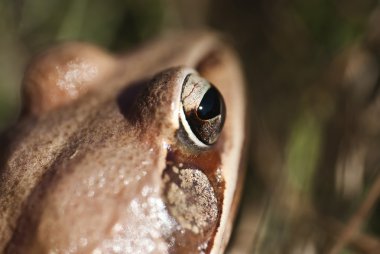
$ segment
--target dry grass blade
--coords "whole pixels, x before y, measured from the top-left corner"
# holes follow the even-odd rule
[[[331,249],[328,253],[331,254],[339,254],[344,247],[348,244],[355,239],[355,238],[359,233],[360,228],[368,217],[372,208],[373,208],[380,195],[380,176],[377,177],[366,197],[358,209],[348,222],[340,234],[337,238],[335,243]]]

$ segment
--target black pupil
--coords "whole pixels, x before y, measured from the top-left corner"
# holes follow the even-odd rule
[[[204,95],[201,101],[197,110],[197,114],[200,119],[205,120],[211,119],[221,114],[220,96],[219,93],[216,88],[212,87],[204,94]]]

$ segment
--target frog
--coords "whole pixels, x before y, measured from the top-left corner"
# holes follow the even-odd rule
[[[0,162],[0,253],[223,253],[229,241],[239,204],[244,177],[247,125],[245,81],[238,55],[218,33],[205,31],[191,31],[162,36],[124,53],[114,54],[87,42],[65,42],[52,47],[35,56],[26,69],[22,83],[22,109],[19,120],[1,137],[2,151]]]

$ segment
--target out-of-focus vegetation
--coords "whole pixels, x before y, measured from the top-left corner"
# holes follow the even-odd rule
[[[233,246],[235,250],[254,251],[258,253],[380,253],[379,203],[379,167],[380,159],[378,155],[379,133],[378,109],[379,97],[380,15],[376,1],[268,1],[213,1],[212,24],[228,32],[242,53],[253,100],[251,111],[252,120],[251,131],[252,139],[250,151],[253,157],[250,170],[254,174],[247,178],[248,186],[256,186],[250,191],[246,191],[240,225],[248,222],[259,227],[254,231],[244,228],[242,235],[254,233],[246,248],[240,247],[244,243],[238,236],[236,241],[240,246]],[[256,223],[251,216],[256,216]]]
[[[209,0],[138,0],[71,0],[67,1],[51,0],[1,0],[0,10],[0,130],[16,119],[19,106],[19,87],[26,62],[34,53],[60,40],[84,40],[93,42],[114,51],[125,50],[168,30],[208,27],[221,31],[240,53],[247,76],[249,95],[253,99],[248,112],[252,120],[249,135],[252,139],[249,149],[251,159],[249,166],[243,206],[231,246],[232,253],[380,253],[380,177],[379,173],[380,157],[378,153],[380,146],[379,96],[380,56],[380,11],[376,0],[355,1],[351,0],[296,0],[292,1],[270,0],[245,1]]]

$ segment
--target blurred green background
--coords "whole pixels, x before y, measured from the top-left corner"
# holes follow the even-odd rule
[[[281,0],[232,1],[222,0],[105,0],[0,0],[0,132],[16,120],[20,107],[20,87],[24,69],[29,59],[37,52],[59,41],[66,40],[81,40],[93,42],[115,52],[127,50],[162,33],[177,30],[210,28],[222,32],[230,43],[237,49],[242,59],[251,103],[248,112],[251,118],[249,154],[250,158],[245,190],[242,207],[230,248],[232,253],[380,253],[380,206],[378,199],[380,194],[379,163],[380,125],[377,120],[380,112],[378,99],[380,42],[380,11],[376,0],[330,0],[289,1]]]

